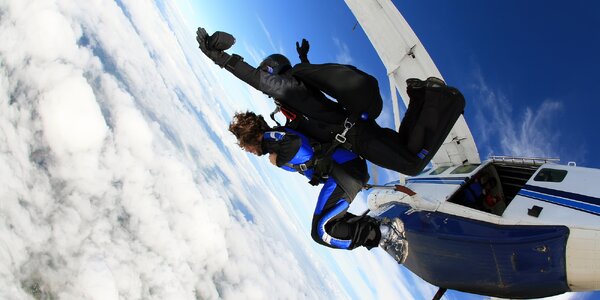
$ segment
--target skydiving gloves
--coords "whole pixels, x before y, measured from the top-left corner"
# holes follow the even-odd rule
[[[309,53],[309,47],[310,49],[309,43],[306,39],[302,39],[302,41],[301,46],[297,41],[296,44],[296,48],[299,55],[299,58],[302,63],[309,63],[309,61],[307,57],[308,51]]]
[[[223,51],[228,49],[235,44],[235,39],[231,34],[224,32],[220,31],[216,31],[213,35],[208,38],[208,45],[210,49],[218,50]]]
[[[223,51],[230,48],[235,42],[235,38],[231,35],[227,33],[219,31],[215,32],[212,36],[209,36],[205,29],[200,26],[197,31],[197,36],[196,38],[198,42],[200,50],[209,58],[222,68],[226,67],[232,69],[238,61],[242,59],[239,55],[234,54],[230,55]]]

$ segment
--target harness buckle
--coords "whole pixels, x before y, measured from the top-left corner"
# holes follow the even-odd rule
[[[351,122],[346,118],[344,122],[344,129],[345,127],[344,133],[346,132],[354,126],[354,123]]]
[[[341,144],[345,143],[346,142],[346,138],[345,136],[350,129],[354,126],[354,123],[351,122],[347,119],[345,119],[344,124],[344,130],[340,133],[336,134],[335,139],[335,140]]]
[[[342,134],[338,134],[335,136],[335,140],[341,144],[345,143],[346,141],[346,136],[345,138],[346,129]]]
[[[307,165],[303,163],[298,165],[300,170],[303,172],[307,171],[308,169]]]

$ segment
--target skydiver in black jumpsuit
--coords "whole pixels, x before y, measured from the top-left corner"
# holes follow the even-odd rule
[[[233,42],[226,46],[219,45],[224,36],[217,32],[210,37],[202,27],[197,30],[197,39],[201,51],[221,67],[226,69],[240,79],[273,98],[291,121],[288,126],[323,143],[332,142],[345,126],[351,127],[342,146],[377,165],[408,175],[416,175],[427,165],[447,135],[450,129],[464,108],[464,99],[458,90],[448,87],[440,79],[423,81],[414,78],[410,83],[408,90],[411,100],[403,121],[398,132],[388,128],[382,128],[374,120],[381,113],[382,101],[376,79],[352,66],[336,64],[310,64],[307,58],[308,44],[304,39],[301,47],[297,44],[301,62],[292,68],[288,59],[279,54],[271,55],[257,69],[248,64],[237,54],[230,55],[224,52]],[[338,101],[332,101],[323,94],[324,92]]]

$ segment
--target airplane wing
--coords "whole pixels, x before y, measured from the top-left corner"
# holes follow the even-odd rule
[[[390,0],[344,0],[355,16],[379,55],[386,68],[390,82],[396,129],[400,124],[400,118],[396,90],[399,92],[406,106],[408,106],[409,98],[406,92],[406,78],[418,78],[423,80],[431,76],[443,78],[424,47],[408,24]],[[461,115],[441,147],[431,161],[434,166],[461,165],[465,163],[480,163],[480,157],[472,135],[463,116]]]

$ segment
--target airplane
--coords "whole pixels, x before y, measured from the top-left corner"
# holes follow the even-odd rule
[[[559,164],[557,159],[529,157],[492,156],[481,162],[473,137],[463,116],[461,116],[431,162],[433,167],[416,176],[403,178],[385,185],[373,186],[368,197],[369,215],[379,219],[399,217],[404,222],[408,244],[408,256],[403,266],[439,289],[433,299],[440,299],[447,289],[495,297],[526,299],[552,296],[568,292],[600,290],[600,169],[578,167],[575,163]],[[406,80],[412,78],[443,77],[411,28],[390,0],[345,0],[385,65],[390,83],[396,127],[400,124],[397,91],[408,107],[409,98],[406,92]]]

